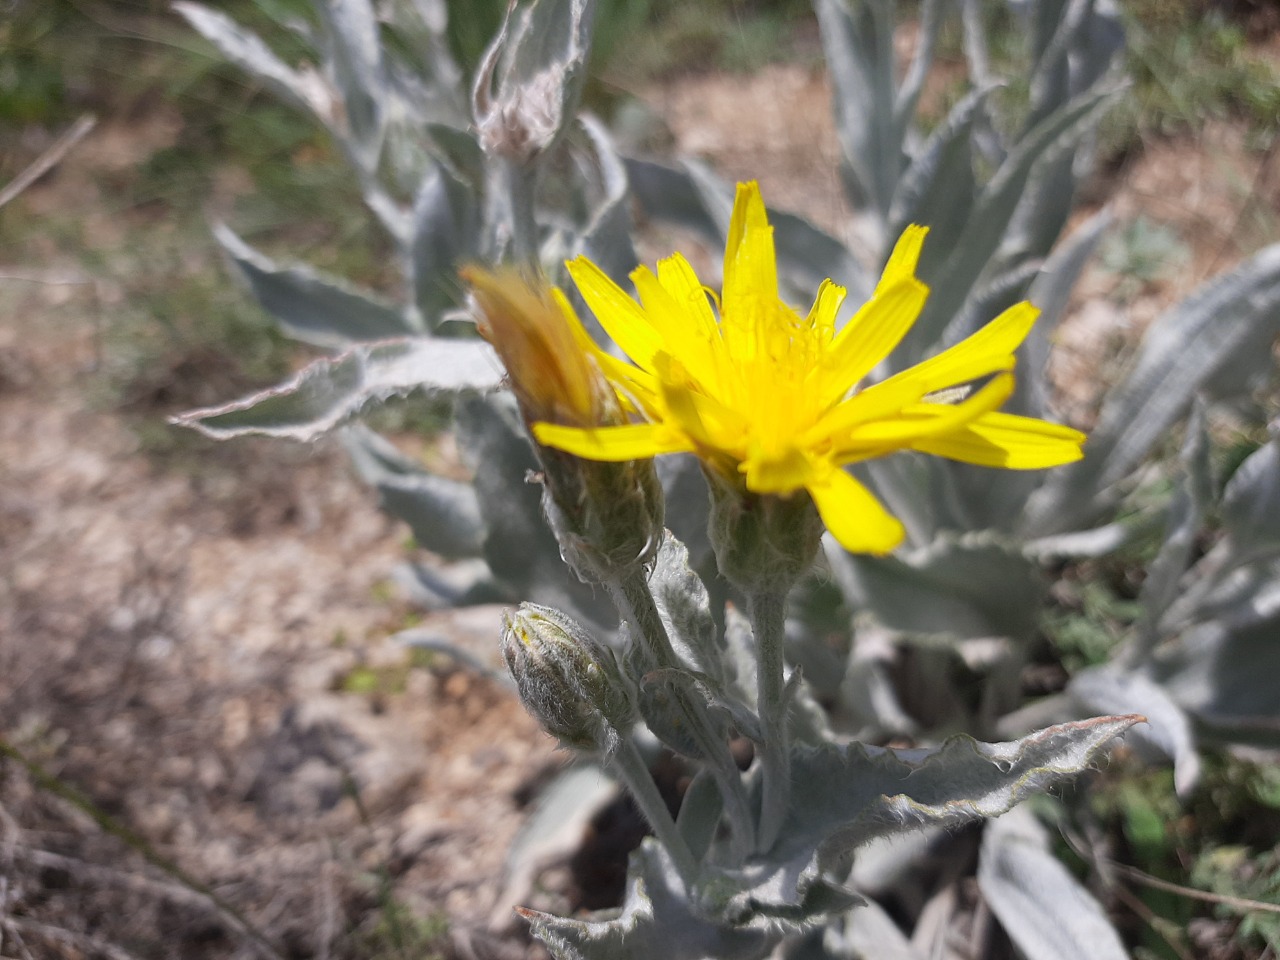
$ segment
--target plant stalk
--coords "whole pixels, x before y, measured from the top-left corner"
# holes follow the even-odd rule
[[[622,780],[659,841],[669,854],[687,890],[692,890],[698,874],[698,865],[669,811],[644,760],[629,734],[622,734],[617,749],[609,758],[611,765]]]
[[[777,839],[789,806],[790,774],[788,707],[784,697],[785,681],[784,639],[786,590],[756,590],[748,599],[756,649],[758,704],[764,742],[761,746],[762,794],[760,821],[756,839],[758,852],[767,852]]]

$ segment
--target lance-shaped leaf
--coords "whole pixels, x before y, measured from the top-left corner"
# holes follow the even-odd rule
[[[845,160],[852,174],[857,194],[852,198],[858,206],[871,205],[882,222],[887,218],[897,183],[905,164],[903,145],[905,123],[899,123],[895,82],[896,60],[893,41],[894,21],[892,5],[884,0],[857,0],[853,4],[839,0],[819,0],[814,5],[833,88],[834,113]]]
[[[1028,960],[1127,960],[1128,954],[1101,906],[1048,849],[1048,836],[1030,812],[1020,808],[993,822],[985,832],[979,860],[978,883],[984,898],[1020,952]]]
[[[1105,503],[1109,487],[1124,478],[1182,415],[1198,387],[1220,370],[1231,369],[1246,349],[1255,349],[1259,331],[1266,331],[1268,342],[1280,331],[1280,247],[1278,243],[1259,252],[1234,270],[1209,282],[1158,318],[1146,332],[1129,375],[1106,396],[1098,424],[1086,444],[1084,461],[1054,472],[1029,505],[1023,528],[1040,536],[1064,532],[1089,521]]]
[[[1190,721],[1182,708],[1178,706],[1164,689],[1142,673],[1128,670],[1114,663],[1082,670],[1072,679],[1068,689],[1073,700],[1082,705],[1086,711],[1127,712],[1140,713],[1147,718],[1149,725],[1137,728],[1132,735],[1139,744],[1148,743],[1174,762],[1175,788],[1183,797],[1197,784],[1201,766]]]
[[[1272,439],[1248,457],[1234,472],[1223,493],[1221,509],[1223,526],[1231,539],[1233,565],[1275,555],[1280,549],[1280,439]]]
[[[261,306],[275,318],[288,336],[323,347],[340,348],[355,343],[383,340],[416,332],[401,309],[382,301],[370,292],[358,290],[341,280],[325,276],[303,265],[281,266],[247,244],[225,225],[219,224],[214,227],[215,236],[245,278]]]
[[[1202,404],[1197,403],[1188,421],[1180,459],[1182,470],[1169,505],[1165,537],[1158,554],[1150,565],[1139,596],[1141,615],[1136,625],[1134,645],[1124,659],[1130,665],[1143,663],[1159,641],[1159,625],[1166,612],[1179,595],[1179,582],[1189,566],[1203,519],[1212,495],[1212,480],[1205,412]]]
[[[501,379],[501,365],[492,350],[485,342],[420,337],[356,346],[335,357],[314,362],[285,383],[231,404],[192,411],[172,418],[169,422],[193,428],[217,440],[254,433],[309,442],[346,422],[368,404],[421,389],[429,393],[463,393],[496,389]]]
[[[437,165],[429,169],[422,181],[413,208],[413,238],[407,264],[419,316],[427,327],[434,330],[439,326],[443,312],[456,305],[461,298],[462,288],[457,276],[457,268],[466,258],[476,256],[480,214],[477,200],[471,189],[442,166]]]
[[[690,565],[688,552],[684,545],[667,531],[659,548],[649,580],[651,592],[672,642],[687,665],[700,672],[714,677],[717,683],[724,683],[726,664],[725,647],[719,636],[711,611],[709,595],[702,580]]]
[[[606,128],[594,117],[583,115],[578,119],[594,146],[605,194],[580,237],[580,252],[598,265],[619,284],[626,284],[629,275],[639,262],[632,240],[632,224],[626,167],[616,150]]]
[[[1034,631],[1036,612],[1045,587],[1035,567],[1015,549],[988,535],[972,534],[959,538],[941,537],[928,546],[896,557],[877,557],[850,554],[836,547],[825,550],[836,580],[852,607],[871,610],[884,625],[909,633],[974,638],[998,636],[1023,638]]]
[[[320,75],[311,70],[302,71],[293,69],[279,59],[257,35],[245,29],[224,14],[201,4],[180,0],[173,4],[174,9],[208,40],[231,62],[263,82],[283,99],[313,114],[327,125],[331,125],[336,114],[333,91]]]
[[[940,270],[922,314],[892,358],[898,368],[918,361],[938,340],[945,326],[958,312],[1004,240],[1006,230],[1017,208],[1032,172],[1045,157],[1075,141],[1083,130],[1096,123],[1110,103],[1116,91],[1110,89],[1093,89],[1068,102],[1039,124],[1013,149],[982,192],[967,225]]]
[[[477,496],[471,484],[429,473],[419,463],[403,455],[389,442],[364,426],[356,424],[345,432],[344,441],[361,478],[377,489],[383,509],[409,524],[415,539],[420,546],[448,559],[479,557],[483,543],[484,525]]]
[[[330,66],[343,100],[343,115],[356,156],[367,173],[375,173],[383,136],[383,108],[387,95],[377,17],[370,0],[328,0],[318,5],[329,29]]]
[[[744,869],[743,890],[733,898],[744,914],[765,904],[802,903],[819,877],[848,863],[858,848],[874,839],[930,825],[955,826],[980,818],[1000,815],[1027,798],[1048,789],[1088,767],[1112,739],[1143,718],[1135,716],[1097,718],[1053,726],[1008,743],[981,743],[963,735],[951,738],[939,747],[909,750],[870,747],[857,743],[841,746],[830,744],[794,750],[792,758],[792,805],[774,848]]]

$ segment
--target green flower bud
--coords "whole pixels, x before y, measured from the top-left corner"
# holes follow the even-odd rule
[[[810,568],[819,549],[824,528],[818,511],[807,491],[800,491],[787,495],[754,493],[727,479],[715,469],[705,469],[711,496],[710,537],[722,576],[749,595],[762,591],[786,590]]]
[[[504,619],[502,652],[525,707],[550,734],[570,747],[611,751],[617,746],[619,732],[634,723],[635,705],[627,684],[618,669],[612,652],[573,620],[555,609],[524,602],[514,614]]]

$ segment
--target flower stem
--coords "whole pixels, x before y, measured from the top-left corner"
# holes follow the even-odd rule
[[[732,830],[734,854],[739,863],[743,861],[754,845],[755,829],[754,818],[739,771],[726,742],[719,735],[707,712],[705,702],[689,699],[684,702],[690,718],[690,733],[698,744],[720,789]],[[673,669],[688,669],[675,652],[645,576],[639,567],[607,585],[622,618],[629,623],[643,652],[646,670]]]
[[[777,839],[789,806],[790,782],[789,730],[784,699],[784,674],[785,590],[757,590],[748,598],[757,655],[758,704],[764,741],[761,752],[763,791],[757,846],[758,852],[767,852]]]
[[[640,643],[645,654],[646,668],[650,670],[679,668],[683,667],[673,648],[642,569],[637,567],[607,585],[621,617],[630,624],[635,640]]]
[[[622,734],[617,750],[610,757],[611,764],[626,786],[639,809],[670,856],[686,888],[691,890],[698,873],[698,866],[687,844],[678,829],[655,783],[647,765],[629,735]]]

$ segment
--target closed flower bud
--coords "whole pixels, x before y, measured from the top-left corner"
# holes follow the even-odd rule
[[[510,384],[527,423],[539,426],[550,424],[586,429],[618,426],[627,423],[620,398],[600,369],[611,360],[600,352],[560,291],[543,282],[533,282],[511,269],[496,271],[466,266],[460,275],[471,286],[481,334],[495,347],[507,370]],[[544,506],[566,561],[585,582],[607,582],[619,578],[653,558],[661,541],[664,511],[663,493],[651,459],[605,462],[589,460],[538,444],[538,454],[543,467]]]
[[[630,726],[634,718],[634,704],[627,685],[619,671],[611,651],[570,618],[556,610],[525,602],[503,625],[502,652],[525,707],[547,731],[570,747],[611,751],[617,744],[618,732]]]

